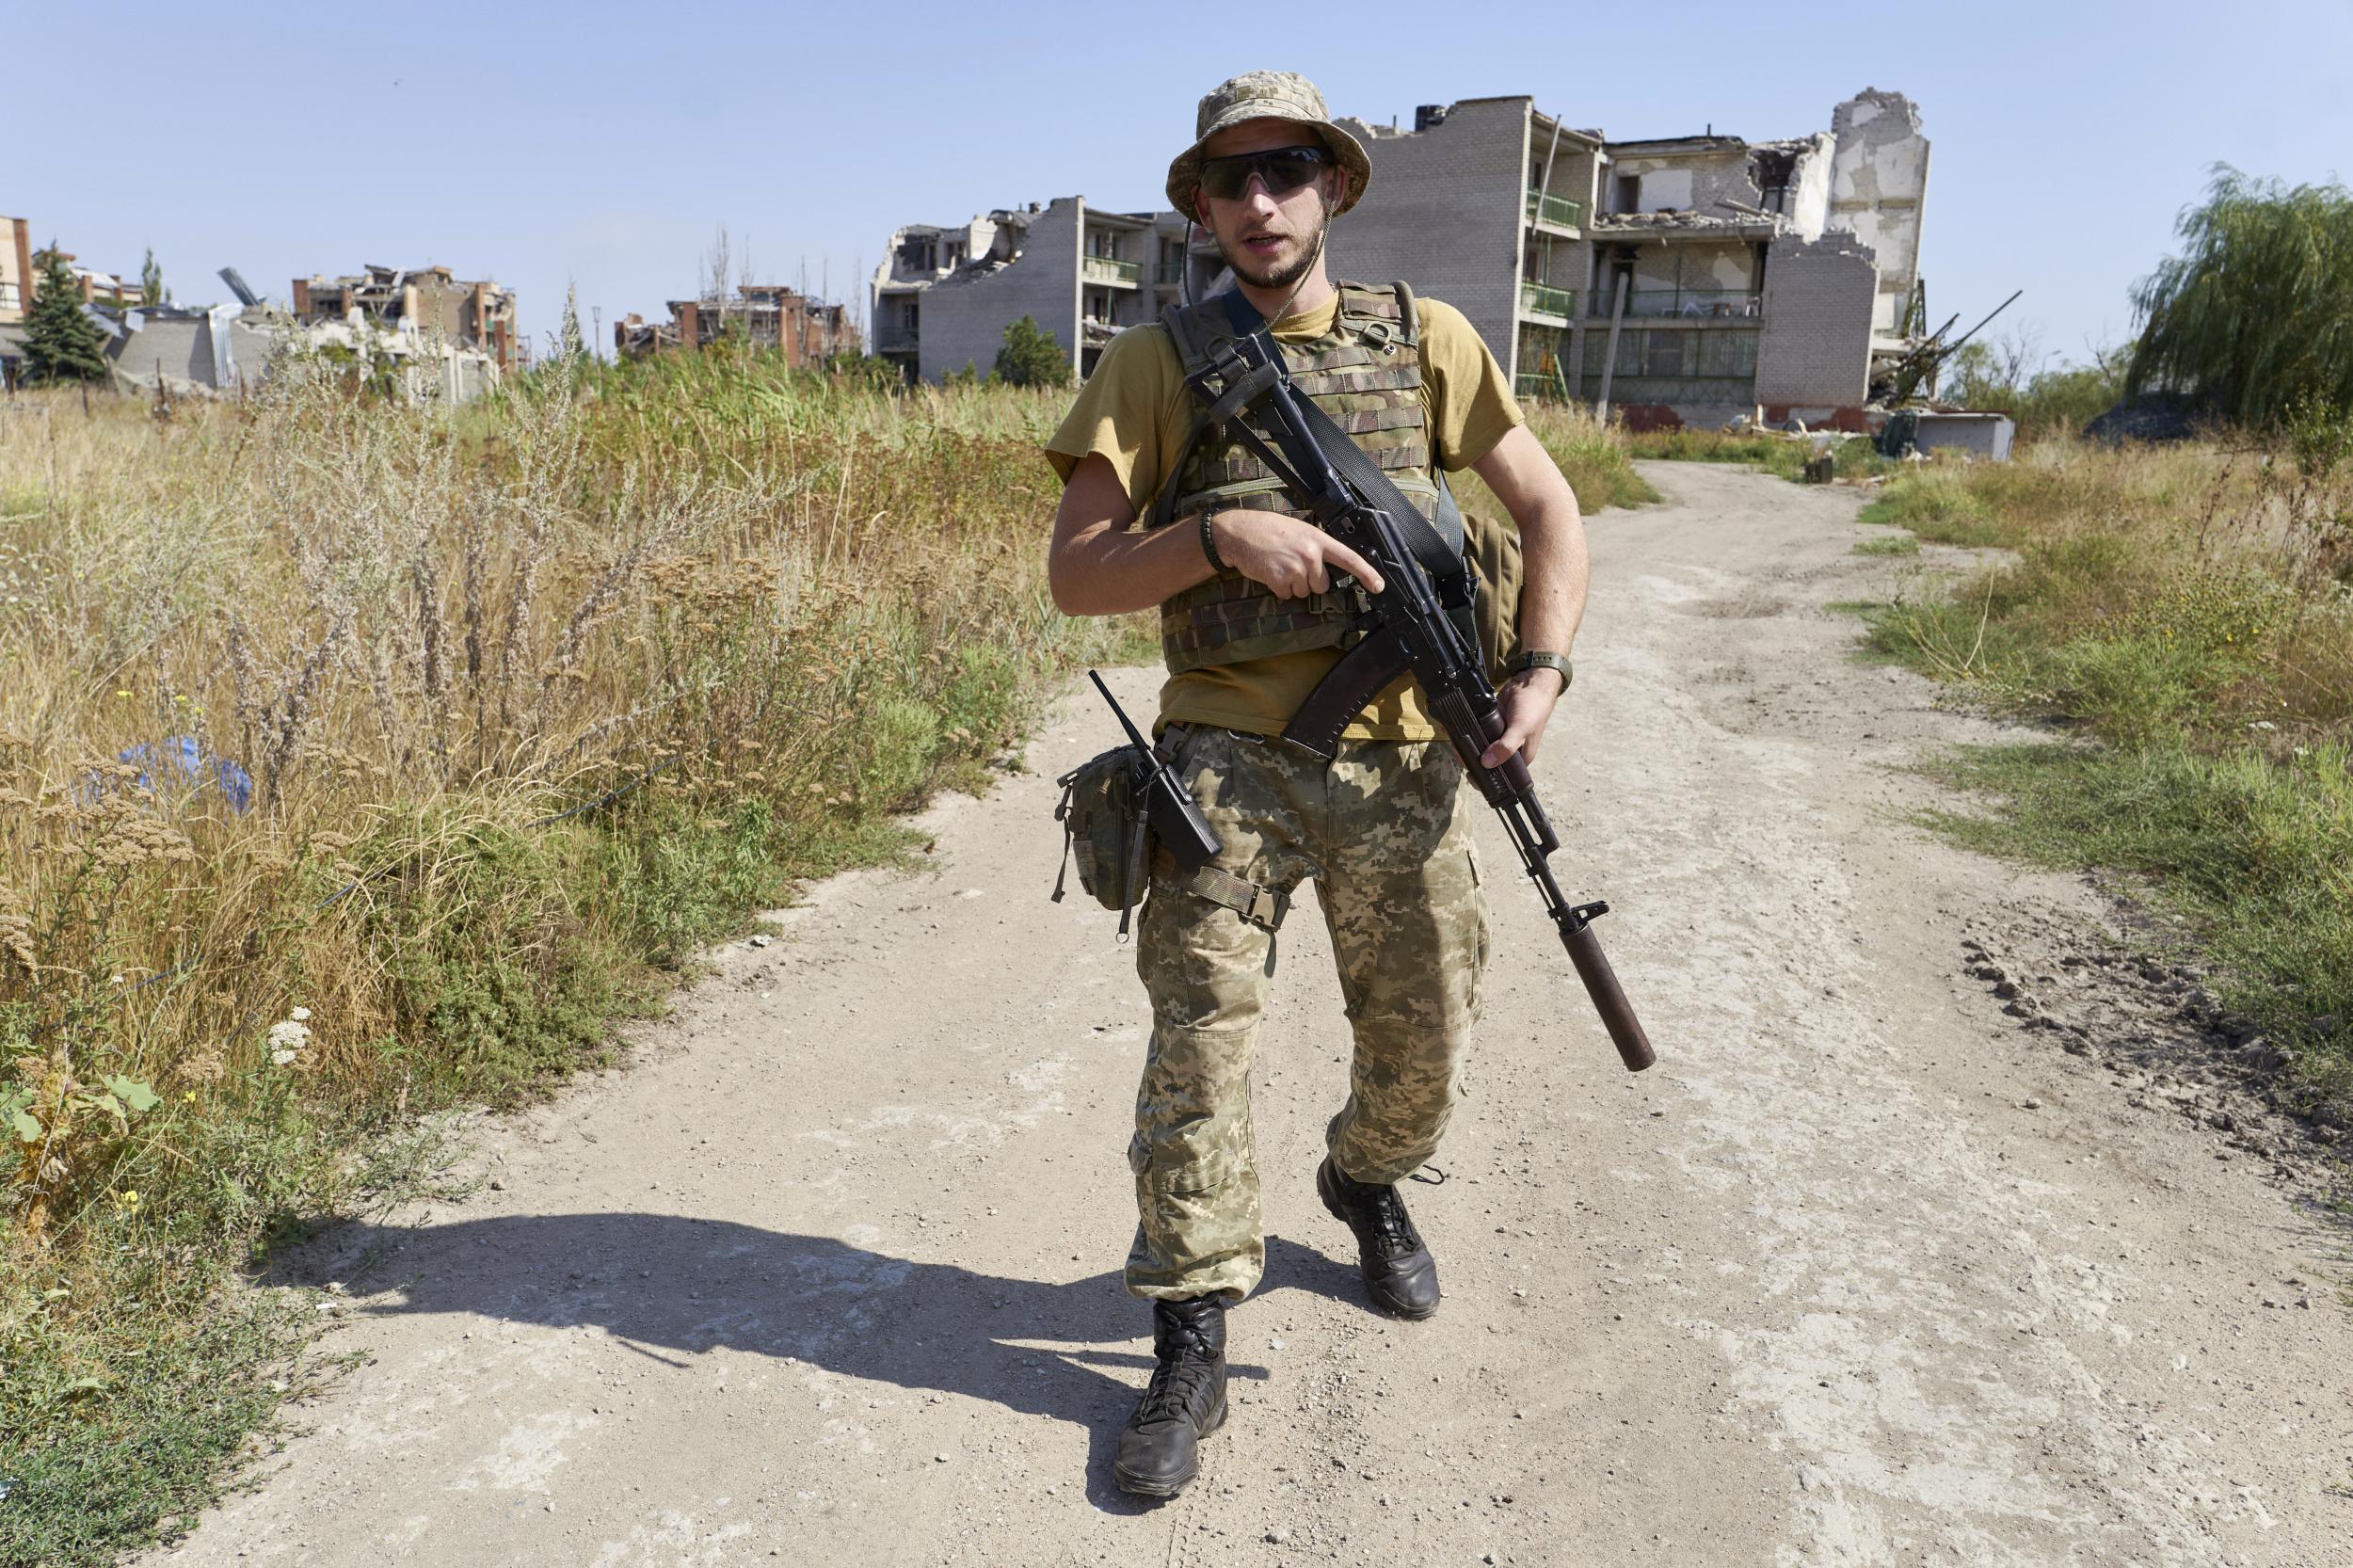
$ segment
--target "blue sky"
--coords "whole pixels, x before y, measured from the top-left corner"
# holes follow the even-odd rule
[[[2170,246],[2172,221],[2217,161],[2296,182],[2336,178],[2353,160],[2353,2],[2249,0],[2235,6],[1990,1],[1948,8],[1393,6],[1175,13],[1156,29],[1139,7],[898,3],[856,8],[497,4],[297,8],[9,3],[0,39],[0,106],[17,149],[0,168],[0,207],[97,266],[134,274],[150,245],[183,303],[227,297],[213,271],[235,264],[260,291],[284,296],[294,276],[437,263],[516,286],[535,342],[553,332],[568,280],[606,323],[689,291],[720,224],[771,278],[857,298],[892,227],[1074,193],[1112,207],[1157,207],[1166,159],[1189,138],[1194,99],[1223,75],[1264,66],[1309,72],[1341,114],[1410,120],[1415,104],[1523,91],[1569,121],[1627,138],[1715,130],[1762,140],[1826,128],[1833,104],[1868,85],[1917,101],[1934,146],[1922,257],[1933,317],[1980,315],[2016,287],[2027,292],[2000,325],[2028,328],[2057,356],[2130,332],[2129,288]]]

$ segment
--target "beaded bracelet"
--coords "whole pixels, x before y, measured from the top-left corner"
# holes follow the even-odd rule
[[[1218,553],[1212,527],[1214,510],[1205,508],[1199,515],[1198,532],[1203,551],[1208,563],[1216,570],[1222,572],[1229,568]]]

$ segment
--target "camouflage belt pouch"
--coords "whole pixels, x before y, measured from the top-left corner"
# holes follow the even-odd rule
[[[1265,888],[1207,865],[1188,874],[1179,872],[1173,856],[1157,845],[1141,795],[1135,748],[1126,745],[1100,754],[1056,779],[1063,792],[1054,814],[1066,832],[1063,859],[1051,898],[1058,903],[1064,898],[1069,868],[1075,861],[1081,888],[1106,908],[1120,911],[1119,936],[1128,936],[1132,910],[1157,873],[1160,881],[1216,903],[1270,931],[1278,930],[1290,902],[1287,891]],[[1172,725],[1160,748],[1171,761],[1185,731]]]
[[[1127,934],[1129,911],[1145,890],[1150,872],[1151,834],[1134,786],[1133,749],[1124,745],[1098,755],[1056,780],[1064,792],[1054,813],[1065,829],[1064,862],[1051,898],[1062,900],[1070,865],[1075,860],[1081,889],[1107,908],[1122,912],[1121,936]]]

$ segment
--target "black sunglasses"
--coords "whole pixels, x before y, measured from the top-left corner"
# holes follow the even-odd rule
[[[1259,176],[1270,197],[1279,198],[1296,191],[1315,179],[1332,161],[1327,150],[1320,146],[1293,146],[1206,159],[1199,168],[1199,188],[1203,194],[1222,200],[1241,198],[1253,174]]]

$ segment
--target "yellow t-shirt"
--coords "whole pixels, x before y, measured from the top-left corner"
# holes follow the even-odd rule
[[[1154,322],[1113,337],[1045,452],[1064,483],[1086,455],[1100,455],[1112,465],[1137,515],[1144,514],[1181,447],[1195,412],[1176,352],[1164,328]],[[1434,459],[1446,472],[1457,472],[1481,459],[1509,430],[1525,422],[1499,364],[1460,311],[1436,300],[1417,298],[1426,375],[1422,393]],[[1341,653],[1328,648],[1209,666],[1172,675],[1161,688],[1160,722],[1213,726],[1257,733],[1279,733]],[[1342,733],[1350,739],[1428,741],[1438,734],[1410,674],[1386,688]],[[1330,332],[1339,305],[1337,296],[1309,312],[1287,315],[1272,328],[1277,340],[1311,340]]]

